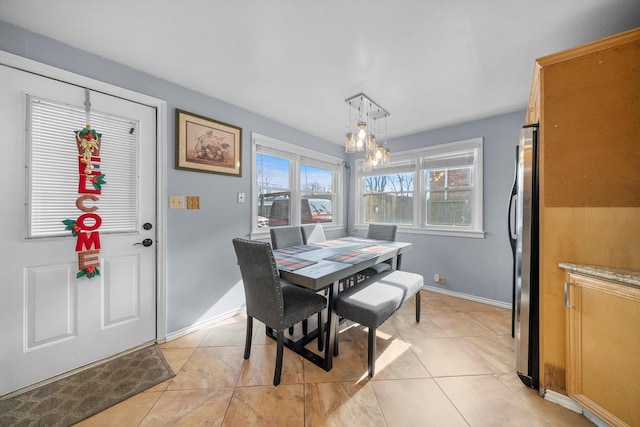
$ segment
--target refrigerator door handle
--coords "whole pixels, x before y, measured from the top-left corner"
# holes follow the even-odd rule
[[[516,172],[513,185],[511,191],[508,208],[508,229],[510,242],[512,249],[515,255],[517,241],[517,228],[513,225],[516,221],[517,210],[518,206],[518,182],[517,175],[518,171],[519,153],[519,146],[516,146],[516,158],[515,160]]]
[[[571,283],[569,282],[565,282],[564,285],[564,305],[566,308],[570,308],[574,307],[570,304],[570,289]]]
[[[515,210],[517,207],[517,198],[518,198],[517,194],[512,194],[510,199],[508,211],[508,225],[510,237],[512,242],[515,242],[517,239],[517,230],[515,230],[513,222],[516,214]]]

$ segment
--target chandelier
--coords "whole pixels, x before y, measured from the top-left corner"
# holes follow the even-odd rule
[[[389,148],[386,147],[386,132],[387,118],[390,114],[364,94],[361,93],[345,100],[349,107],[349,126],[346,135],[345,150],[347,153],[360,152],[364,152],[364,171],[371,171],[373,167],[383,165],[389,165],[391,154]],[[384,137],[381,136],[382,124],[384,124]],[[352,124],[354,120],[356,124],[356,128]],[[378,143],[381,139],[384,143]]]

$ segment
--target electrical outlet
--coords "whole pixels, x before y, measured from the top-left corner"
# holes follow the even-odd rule
[[[170,196],[169,201],[169,208],[172,209],[184,209],[184,197],[182,196]]]
[[[240,191],[237,195],[237,199],[238,203],[244,203],[245,201],[245,193],[241,192]]]
[[[200,209],[200,205],[199,196],[187,196],[187,209]]]

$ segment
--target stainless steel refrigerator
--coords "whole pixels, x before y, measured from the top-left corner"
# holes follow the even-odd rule
[[[516,173],[508,208],[508,228],[514,258],[513,271],[513,307],[512,334],[515,340],[516,362],[516,371],[523,383],[532,388],[539,388],[539,264],[538,239],[539,234],[538,147],[538,124],[522,127],[519,144],[516,148]]]

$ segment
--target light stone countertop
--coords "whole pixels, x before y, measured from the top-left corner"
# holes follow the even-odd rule
[[[605,279],[613,280],[625,284],[640,287],[640,271],[631,269],[594,265],[576,264],[565,262],[560,262],[558,266],[569,271],[586,274]]]

